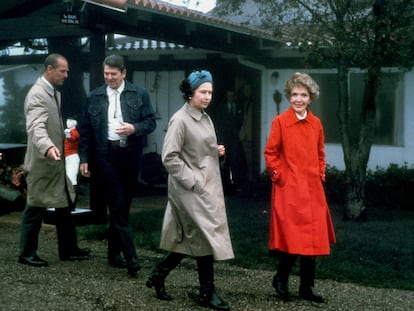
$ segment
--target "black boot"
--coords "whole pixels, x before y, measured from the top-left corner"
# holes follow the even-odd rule
[[[213,268],[214,261],[213,256],[207,256],[197,257],[197,264],[200,286],[200,292],[197,303],[201,306],[210,308],[216,310],[230,310],[229,305],[221,299],[218,295],[215,290],[214,281],[214,266]]]
[[[169,252],[165,257],[154,269],[148,278],[146,285],[148,288],[152,288],[154,286],[156,293],[157,298],[161,300],[168,300],[166,301],[172,300],[172,297],[166,292],[164,283],[165,279],[170,272],[172,270],[179,264],[184,257],[184,255],[179,253]]]
[[[137,278],[137,274],[139,270],[140,271],[142,267],[140,265],[138,261],[138,257],[133,257],[129,258],[126,258],[127,275],[133,278]]]
[[[323,297],[319,294],[317,292],[314,287],[315,269],[315,257],[311,256],[302,256],[300,259],[300,283],[299,294],[300,298],[310,301],[318,303],[324,303]]]
[[[277,272],[273,278],[272,284],[275,289],[276,293],[285,301],[290,301],[291,299],[288,287],[288,281],[289,275],[293,267],[297,257],[298,256],[290,254],[281,252],[279,255],[279,261],[278,265]]]

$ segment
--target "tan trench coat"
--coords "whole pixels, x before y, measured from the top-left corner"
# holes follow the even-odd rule
[[[56,93],[57,103],[53,91],[40,77],[29,91],[26,97],[24,107],[26,119],[26,127],[28,138],[27,147],[24,164],[24,168],[26,172],[27,192],[27,203],[32,206],[51,208],[56,208],[67,207],[69,204],[66,192],[66,187],[73,201],[75,194],[74,189],[67,177],[65,172],[64,143],[64,131],[60,111],[60,92]],[[61,161],[56,161],[49,159],[46,155],[48,149],[53,146],[59,148],[61,155]]]
[[[193,256],[200,256],[213,255],[216,260],[224,260],[234,258],[227,221],[223,191],[220,173],[217,146],[217,141],[213,124],[209,116],[205,113],[194,109],[186,103],[183,107],[174,114],[169,123],[163,147],[162,158],[163,163],[169,174],[168,183],[168,202],[163,223],[160,246],[163,249]]]

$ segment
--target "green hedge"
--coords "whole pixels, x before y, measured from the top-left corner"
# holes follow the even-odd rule
[[[375,170],[368,170],[366,181],[366,207],[394,208],[414,211],[414,200],[412,196],[412,191],[414,191],[414,166],[409,167],[406,165],[399,166],[396,164],[390,164],[388,168],[384,169],[379,167]],[[326,182],[324,185],[328,202],[338,204],[344,204],[346,188],[345,183],[345,172],[334,167],[328,166],[326,172]],[[270,178],[265,171],[251,188],[252,196],[269,201],[270,195]]]
[[[369,208],[370,206],[401,209],[414,211],[413,193],[414,189],[414,166],[408,167],[407,165],[399,166],[396,164],[390,164],[387,169],[378,168],[374,171],[367,171],[366,194],[366,204]]]

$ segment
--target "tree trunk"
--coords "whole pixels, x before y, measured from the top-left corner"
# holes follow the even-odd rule
[[[362,151],[358,151],[354,149],[351,153],[350,161],[345,170],[346,182],[345,208],[344,211],[343,216],[345,220],[366,220],[365,194],[366,168],[366,161],[364,160],[365,156]]]
[[[380,69],[376,68],[371,68],[368,70],[367,81],[365,86],[360,121],[359,137],[352,136],[350,121],[351,119],[348,96],[348,90],[349,86],[347,77],[348,73],[346,62],[343,60],[339,62],[338,70],[340,99],[338,116],[341,132],[341,138],[344,156],[345,166],[345,174],[346,178],[345,183],[346,187],[344,215],[344,219],[351,220],[366,220],[365,192],[366,171],[375,130],[375,99],[378,87],[378,80],[380,76]]]

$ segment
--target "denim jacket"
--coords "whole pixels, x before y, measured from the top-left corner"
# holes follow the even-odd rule
[[[79,126],[80,139],[79,152],[81,163],[88,163],[88,155],[92,152],[98,155],[107,154],[108,116],[108,111],[109,101],[106,90],[107,85],[105,84],[91,92],[87,99],[82,120]],[[144,147],[146,136],[155,130],[156,124],[154,112],[150,100],[148,92],[143,88],[133,84],[125,80],[125,87],[120,96],[120,101],[122,113],[124,121],[133,124],[136,130],[135,134],[128,136],[128,148],[135,148],[140,150]],[[93,146],[94,150],[90,150]]]

